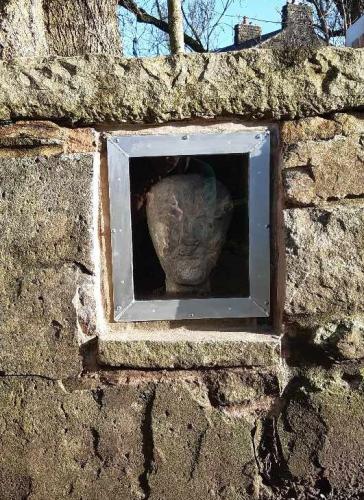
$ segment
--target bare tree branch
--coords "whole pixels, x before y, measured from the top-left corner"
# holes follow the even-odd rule
[[[184,8],[182,3],[182,11],[184,18],[185,21],[189,29],[190,29],[196,40],[199,44],[203,45],[198,34],[193,25],[189,20]]]
[[[213,32],[217,27],[220,23],[223,18],[231,5],[232,1],[233,0],[227,0],[225,4],[223,9],[221,13],[214,24],[211,28],[209,34],[208,33],[209,38],[210,38]]]
[[[134,14],[136,17],[138,22],[152,25],[156,27],[167,34],[169,34],[169,27],[168,23],[151,15],[143,9],[138,6],[134,0],[118,0],[118,4]],[[206,51],[202,44],[190,36],[185,33],[184,36],[184,41],[186,45],[190,47],[193,51],[202,53]]]
[[[313,7],[316,19],[319,25],[318,28],[319,33],[323,36],[328,44],[333,38],[345,36],[348,29],[353,22],[364,13],[364,0],[305,0],[305,3],[310,5]]]

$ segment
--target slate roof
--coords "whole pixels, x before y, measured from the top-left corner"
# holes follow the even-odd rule
[[[251,48],[258,46],[272,39],[280,34],[284,29],[280,29],[269,33],[264,34],[259,37],[252,39],[246,41],[238,44],[234,44],[229,46],[217,49],[216,52],[224,52],[233,51]]]

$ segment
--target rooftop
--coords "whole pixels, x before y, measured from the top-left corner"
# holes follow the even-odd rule
[[[298,39],[301,46],[306,41],[310,44],[314,43],[321,44],[321,41],[314,31],[312,12],[308,5],[298,4],[294,3],[288,3],[282,7],[282,25],[280,29],[273,31],[269,33],[263,34],[260,26],[249,23],[248,18],[244,16],[242,22],[234,27],[235,35],[233,44],[219,49],[216,52],[223,52],[246,49],[256,47],[267,47],[274,45],[281,44],[286,37]]]

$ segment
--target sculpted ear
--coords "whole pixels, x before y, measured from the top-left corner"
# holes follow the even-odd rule
[[[150,190],[146,195],[147,202],[148,204],[153,202],[154,200],[154,195]]]
[[[228,215],[231,215],[234,207],[234,203],[233,202],[230,198],[226,198],[216,206],[215,219],[219,219]]]

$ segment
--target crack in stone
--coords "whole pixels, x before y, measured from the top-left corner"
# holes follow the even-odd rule
[[[94,454],[94,456],[100,460],[101,464],[105,463],[104,462],[104,459],[101,454],[99,450],[100,437],[100,433],[99,432],[95,427],[91,427],[90,429],[92,436],[92,442]],[[98,468],[97,472],[97,476],[98,478],[101,472],[101,468]]]
[[[0,378],[37,378],[53,382],[56,382],[60,380],[58,379],[43,375],[30,373],[28,374],[19,374],[7,373],[4,371],[0,371]]]
[[[55,338],[58,340],[60,339],[62,335],[63,325],[59,322],[56,320],[52,320],[51,323],[51,327],[52,327]]]
[[[154,470],[155,459],[154,458],[154,443],[152,419],[152,414],[156,393],[154,388],[152,393],[148,395],[147,404],[146,402],[144,421],[143,419],[141,427],[142,437],[142,448],[144,459],[144,472],[139,477],[139,483],[144,495],[144,499],[148,500],[151,494],[151,490],[149,482],[149,476]]]
[[[23,283],[23,277],[21,277],[16,279],[16,295],[17,299],[19,299],[22,293]]]
[[[28,490],[25,496],[21,498],[23,499],[21,500],[27,500],[32,496],[33,490],[33,481],[31,477],[29,477],[29,483]]]
[[[78,261],[72,261],[72,262],[76,268],[77,268],[82,272],[80,273],[85,274],[89,276],[94,276],[94,272],[93,272],[89,269],[82,263]]]
[[[103,408],[103,401],[104,393],[103,389],[99,388],[96,389],[91,391],[92,396],[95,401],[97,404],[100,410]]]
[[[255,420],[254,425],[251,431],[252,446],[253,450],[254,457],[259,474],[261,474],[261,469],[258,457],[257,447],[255,442],[258,424],[257,426],[257,420]]]
[[[198,437],[196,446],[192,457],[192,461],[190,473],[189,481],[192,481],[194,479],[194,475],[197,467],[198,466],[201,453],[202,445],[206,435],[207,429],[206,429],[200,433]]]

